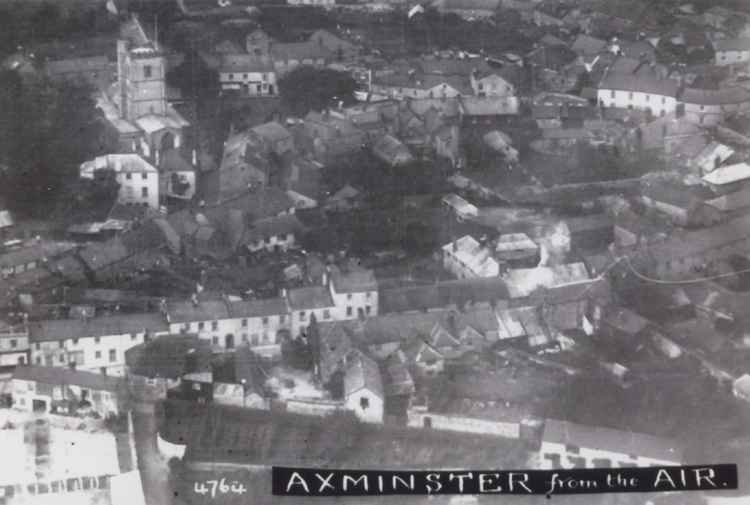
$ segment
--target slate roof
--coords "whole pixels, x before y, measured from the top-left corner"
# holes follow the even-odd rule
[[[330,292],[328,288],[321,286],[311,286],[307,287],[302,287],[288,290],[288,298],[290,308],[295,311],[302,310],[307,310],[333,307],[334,304]]]
[[[220,59],[218,71],[224,73],[272,72],[274,69],[273,63],[270,59],[253,55],[239,53],[241,54],[223,54]]]
[[[603,40],[583,34],[580,34],[573,43],[571,47],[572,50],[579,54],[586,55],[595,55],[604,50],[607,45],[607,41]]]
[[[241,242],[248,244],[253,244],[258,241],[267,239],[269,237],[280,235],[285,237],[288,234],[297,234],[303,231],[304,227],[295,215],[288,215],[276,216],[253,221],[246,230]]]
[[[115,377],[94,373],[74,370],[64,367],[50,367],[30,365],[16,367],[13,373],[13,379],[28,381],[51,385],[73,385],[97,391],[103,391],[116,392],[121,383],[122,379]]]
[[[442,309],[451,305],[463,306],[468,303],[490,302],[494,300],[509,299],[507,284],[501,278],[477,278],[442,282],[432,285],[382,289],[379,292],[380,313],[422,311],[433,309]]]
[[[362,292],[377,291],[378,285],[374,274],[372,270],[361,268],[353,268],[343,269],[333,265],[330,268],[330,278],[336,291],[340,293],[355,293]]]
[[[283,315],[288,313],[287,301],[283,298],[268,298],[264,299],[242,301],[233,301],[228,303],[229,313],[230,317],[259,317]]]
[[[346,397],[365,389],[370,391],[379,397],[383,399],[383,387],[381,374],[377,363],[373,360],[360,352],[356,352],[353,357],[350,355],[344,377],[344,393]]]
[[[102,243],[93,243],[80,250],[78,254],[86,266],[94,271],[104,268],[118,262],[123,261],[132,255],[119,237],[115,238]]]
[[[602,80],[599,85],[599,89],[639,92],[676,97],[679,85],[676,81],[665,79],[659,79],[648,77],[638,77],[633,75],[617,73],[608,73]]]
[[[649,435],[595,426],[590,426],[552,419],[546,419],[544,424],[543,441],[580,447],[584,448],[604,450],[626,455],[634,455],[667,461],[681,462],[681,450],[674,441]]]
[[[681,101],[687,104],[710,105],[727,105],[740,104],[750,102],[750,90],[739,87],[726,87],[716,90],[690,88],[686,88],[681,95]]]
[[[227,304],[224,300],[206,300],[200,301],[196,304],[191,301],[168,302],[167,307],[167,312],[170,323],[177,323],[207,321],[226,319],[230,317],[229,311]]]
[[[750,38],[728,38],[726,39],[720,39],[713,41],[713,46],[715,51],[750,51]]]
[[[79,319],[65,319],[36,321],[29,324],[29,335],[30,341],[35,342],[53,341],[80,338],[119,335],[141,332],[145,330],[151,333],[167,331],[168,327],[163,315],[159,313],[137,313],[135,314],[120,314],[90,318],[85,320]]]

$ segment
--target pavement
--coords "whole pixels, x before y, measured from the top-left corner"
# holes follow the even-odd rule
[[[138,458],[138,465],[140,472],[147,505],[173,505],[173,493],[169,479],[169,469],[168,462],[161,456],[156,445],[157,422],[153,404],[139,403],[133,411],[133,421],[136,450]]]

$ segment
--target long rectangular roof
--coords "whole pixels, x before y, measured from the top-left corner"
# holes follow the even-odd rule
[[[145,330],[151,332],[162,332],[168,329],[164,316],[159,313],[138,313],[134,314],[121,314],[85,319],[65,319],[37,321],[29,324],[29,337],[32,342],[54,341],[79,338],[121,335],[141,332]]]
[[[29,365],[17,367],[13,373],[13,378],[18,380],[33,381],[50,385],[74,385],[95,390],[102,390],[116,392],[121,381],[121,379],[115,377],[89,372],[72,370],[66,367],[48,367],[42,366]]]
[[[635,455],[659,460],[679,462],[681,458],[681,450],[673,440],[661,438],[650,435],[595,426],[589,426],[566,421],[551,419],[546,419],[544,429],[543,440],[547,442],[570,445],[592,449],[599,449],[627,455]]]
[[[667,79],[658,79],[651,77],[638,77],[633,75],[618,73],[609,73],[600,81],[599,90],[613,90],[648,93],[667,96],[676,97],[679,86],[678,82]]]
[[[327,287],[319,286],[308,286],[289,290],[288,294],[289,306],[294,310],[328,308],[334,305],[330,292]]]

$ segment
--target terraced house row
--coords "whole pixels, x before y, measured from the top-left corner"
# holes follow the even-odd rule
[[[210,342],[213,352],[229,351],[240,345],[246,345],[260,355],[271,357],[280,354],[282,337],[302,335],[313,319],[320,321],[342,321],[375,316],[378,312],[378,287],[372,271],[362,269],[342,269],[332,265],[327,271],[321,285],[308,286],[284,291],[276,298],[256,300],[235,300],[227,298],[203,300],[197,295],[187,301],[162,303],[161,312],[118,314],[105,316],[37,321],[15,326],[13,330],[0,333],[0,348],[7,349],[9,362],[3,361],[3,365],[27,364],[72,367],[81,370],[119,376],[125,374],[125,351],[152,338],[169,334],[190,333]]]

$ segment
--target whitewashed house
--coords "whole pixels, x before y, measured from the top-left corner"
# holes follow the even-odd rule
[[[629,74],[608,73],[602,80],[598,87],[597,96],[598,103],[603,107],[609,107],[644,111],[649,112],[656,116],[662,116],[674,112],[677,106],[677,94],[679,85],[676,81],[665,79],[657,79],[649,77],[640,77]]]
[[[110,170],[114,172],[116,181],[120,184],[118,202],[128,205],[143,205],[153,209],[159,209],[159,174],[156,168],[137,154],[108,154],[83,163],[80,168],[80,178],[94,179],[98,170]]]
[[[379,368],[376,362],[362,353],[356,353],[348,362],[344,377],[344,398],[345,408],[353,412],[361,421],[369,423],[382,423],[384,414],[384,398],[382,380]]]

